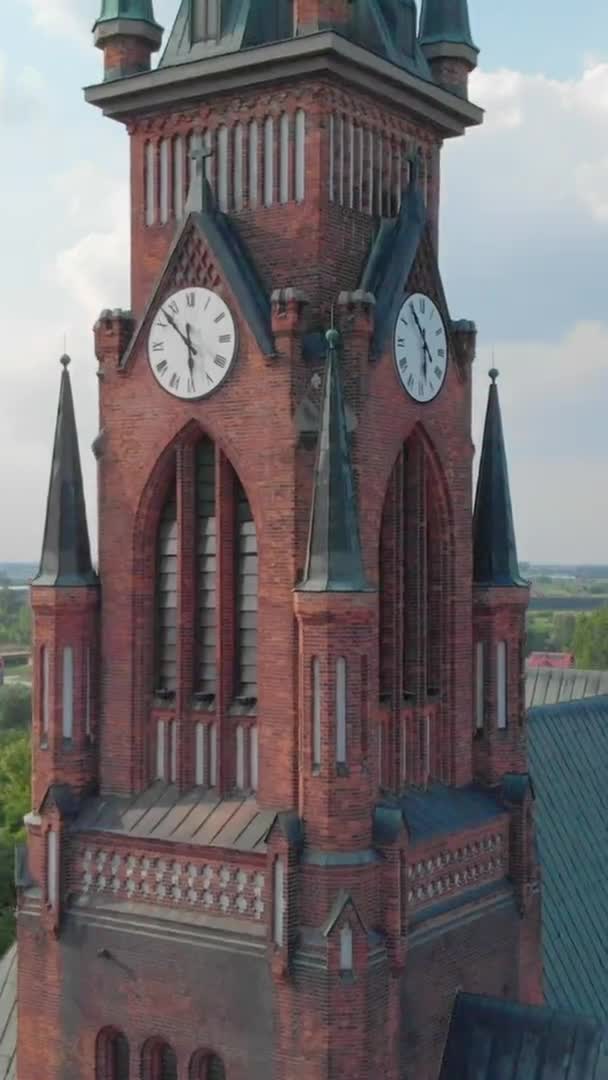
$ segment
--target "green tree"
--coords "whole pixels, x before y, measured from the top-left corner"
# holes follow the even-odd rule
[[[573,648],[575,631],[576,629],[576,615],[572,613],[555,613],[553,624],[553,637],[555,645],[557,651],[563,651],[570,652]]]
[[[587,614],[578,615],[574,637],[574,645],[577,667],[584,669],[599,670],[608,670],[608,606]]]
[[[15,846],[24,840],[23,818],[30,806],[31,760],[31,745],[29,736],[25,733],[6,732],[0,738],[0,955],[14,941],[15,931],[14,909],[16,901],[14,879]]]
[[[0,688],[0,731],[28,731],[31,724],[32,702],[31,688],[25,685],[17,684],[9,684]]]

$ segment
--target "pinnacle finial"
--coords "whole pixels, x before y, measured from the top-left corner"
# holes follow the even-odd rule
[[[500,374],[498,368],[492,367],[488,373],[491,380],[493,384],[495,384]]]
[[[327,345],[330,350],[336,350],[340,343],[340,333],[335,327],[331,327],[331,328],[327,330],[325,336]]]
[[[67,369],[71,363],[71,357],[65,353],[60,357],[60,363],[64,370],[68,370]]]

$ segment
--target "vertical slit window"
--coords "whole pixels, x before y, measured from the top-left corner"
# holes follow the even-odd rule
[[[243,699],[253,700],[257,699],[257,629],[258,607],[258,554],[256,529],[250,505],[240,484],[237,486],[237,629],[238,651],[238,696]]]
[[[197,515],[198,535],[197,550],[198,572],[198,691],[210,699],[215,696],[217,675],[216,660],[217,636],[217,536],[215,476],[215,449],[211,440],[204,440],[197,448],[196,464],[197,484]]]
[[[340,931],[340,973],[347,973],[352,972],[353,968],[353,936],[351,926],[346,924]]]
[[[357,199],[356,204],[359,210],[363,209],[364,168],[364,132],[362,128],[356,128],[356,147],[357,169],[356,192]]]
[[[279,197],[281,203],[284,204],[288,202],[290,197],[290,121],[287,113],[282,113],[280,121],[280,174]]]
[[[264,202],[266,207],[272,207],[274,200],[274,153],[275,149],[274,134],[274,123],[273,118],[269,116],[266,119],[264,127]]]
[[[257,791],[259,778],[259,755],[258,732],[257,726],[253,725],[249,731],[249,744],[250,766],[250,786],[253,791]]]
[[[377,730],[377,758],[378,780],[378,784],[380,788],[383,786],[384,770],[384,731],[381,723],[379,723]]]
[[[191,25],[191,34],[193,43],[215,42],[218,38],[220,33],[220,0],[193,0],[192,6]]]
[[[96,1065],[96,1080],[129,1080],[130,1056],[128,1041],[122,1032],[111,1030],[105,1030],[100,1033],[97,1042]]]
[[[206,786],[206,742],[207,730],[205,725],[199,722],[196,726],[195,735],[195,782],[197,786]]]
[[[423,780],[426,785],[429,781],[431,772],[431,716],[427,713],[423,719]]]
[[[372,215],[374,207],[374,164],[375,142],[374,134],[370,131],[368,134],[368,153],[367,160],[368,182],[368,211]]]
[[[85,733],[88,739],[92,734],[91,715],[92,703],[91,699],[92,693],[91,651],[90,647],[87,647],[85,653]]]
[[[322,748],[321,735],[321,667],[319,658],[315,657],[312,662],[312,760],[313,768],[320,769]]]
[[[51,908],[56,908],[58,901],[58,840],[57,833],[50,829],[47,833],[47,895],[48,903]]]
[[[345,157],[345,136],[344,132],[345,124],[343,116],[339,115],[337,123],[338,175],[338,202],[342,207],[344,204]]]
[[[361,685],[360,690],[361,694],[360,711],[360,732],[362,757],[366,759],[368,751],[369,726],[368,675],[368,660],[366,655],[361,658]]]
[[[376,141],[376,213],[381,217],[383,210],[384,180],[383,174],[384,152],[384,141],[382,136],[378,135]]]
[[[42,732],[42,737],[44,741],[48,740],[50,713],[50,655],[48,647],[44,646],[41,651],[40,664],[41,694]]]
[[[258,189],[259,185],[258,166],[258,126],[257,121],[253,120],[250,124],[248,133],[249,141],[248,166],[249,168],[249,203],[252,208],[258,207]]]
[[[63,692],[62,696],[63,716],[62,732],[64,740],[72,740],[73,736],[74,708],[74,656],[72,647],[66,647],[63,651]]]
[[[235,126],[233,137],[233,190],[234,206],[236,210],[241,210],[243,206],[243,164],[244,142],[243,127],[240,123]]]
[[[332,113],[329,117],[329,198],[331,202],[335,201],[335,118]]]
[[[301,109],[296,112],[295,121],[295,197],[298,202],[304,201],[305,197],[306,173],[306,121],[305,112]]]
[[[283,860],[281,858],[277,858],[274,863],[273,898],[273,935],[275,945],[282,947],[284,943],[285,889],[285,872]]]
[[[165,780],[166,776],[165,759],[165,721],[159,720],[156,725],[156,778],[160,780]]]
[[[229,191],[228,148],[228,128],[223,125],[218,129],[217,141],[218,175],[217,184],[219,208],[224,212],[228,211]]]
[[[169,196],[170,140],[166,138],[161,141],[160,148],[160,218],[161,224],[167,223],[169,219]]]
[[[496,666],[496,684],[497,706],[497,727],[501,730],[506,729],[507,725],[507,647],[506,642],[502,641],[497,643]]]
[[[238,789],[243,790],[245,786],[245,731],[242,725],[239,725],[236,730],[236,784]]]
[[[145,204],[146,226],[153,226],[156,222],[156,148],[154,143],[148,142],[145,149],[145,194],[146,192]]]
[[[173,153],[173,207],[175,219],[179,221],[182,219],[184,211],[184,192],[185,188],[184,165],[184,158],[185,148],[183,136],[179,136],[174,140]]]
[[[178,1080],[178,1076],[177,1059],[174,1051],[168,1044],[163,1044],[160,1048],[158,1058],[158,1068],[157,1070],[158,1080]]]
[[[347,680],[346,659],[338,658],[336,665],[336,761],[338,765],[345,765],[347,760],[346,710]]]
[[[401,783],[406,785],[407,779],[407,716],[404,715],[401,720],[401,724],[400,769]]]
[[[170,694],[175,693],[177,682],[177,511],[175,485],[165,503],[159,527],[158,542],[157,617],[157,688]]]
[[[348,120],[348,205],[350,209],[354,209],[355,162],[355,128],[352,120]]]
[[[209,729],[209,787],[216,787],[218,782],[218,747],[217,726],[214,722]]]
[[[484,673],[484,643],[480,641],[476,645],[476,691],[475,695],[476,705],[476,731],[482,731],[484,727],[484,703],[485,689],[484,682],[485,678]]]
[[[177,725],[175,721],[170,723],[170,782],[174,785],[177,781]]]

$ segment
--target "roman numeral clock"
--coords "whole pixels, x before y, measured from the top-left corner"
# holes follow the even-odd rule
[[[235,322],[229,307],[218,293],[200,287],[179,290],[165,300],[159,307],[150,330],[148,346],[148,358],[154,376],[162,388],[174,396],[186,400],[194,400],[206,397],[215,391],[224,382],[232,367],[237,353],[237,336]]]
[[[394,355],[398,376],[406,392],[418,403],[428,403],[435,399],[442,389],[447,373],[447,337],[444,322],[436,305],[426,294],[414,293],[405,300],[399,312],[395,326],[394,345]]]

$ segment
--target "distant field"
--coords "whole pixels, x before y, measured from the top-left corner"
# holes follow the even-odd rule
[[[0,562],[0,577],[8,578],[12,584],[28,584],[36,574],[38,568],[36,563],[26,563]]]

